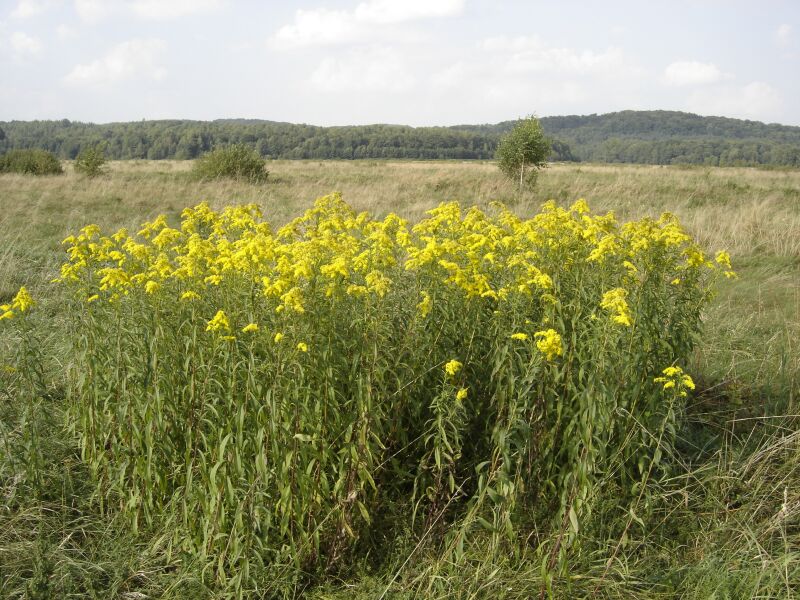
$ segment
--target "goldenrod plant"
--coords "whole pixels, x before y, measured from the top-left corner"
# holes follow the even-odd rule
[[[612,213],[594,216],[583,199],[566,209],[548,201],[534,217],[524,220],[500,204],[487,211],[444,202],[413,227],[393,213],[380,220],[351,209],[337,193],[319,199],[313,208],[276,230],[253,204],[213,210],[205,203],[186,209],[174,227],[162,214],[134,232],[123,229],[106,236],[93,224],[64,240],[67,256],[58,279],[71,296],[78,383],[72,395],[70,418],[105,511],[122,513],[134,529],[157,526],[172,532],[163,543],[200,565],[207,582],[222,589],[246,590],[255,569],[303,577],[340,568],[357,547],[375,535],[372,525],[388,502],[410,506],[408,526],[424,537],[436,537],[452,560],[462,560],[464,538],[488,534],[490,551],[499,555],[530,534],[531,518],[571,525],[549,548],[546,568],[554,569],[593,506],[593,482],[611,473],[628,495],[619,502],[638,503],[645,480],[662,471],[660,459],[670,445],[691,379],[683,372],[700,326],[700,316],[717,275],[734,276],[727,253],[709,259],[671,214],[620,224]]]

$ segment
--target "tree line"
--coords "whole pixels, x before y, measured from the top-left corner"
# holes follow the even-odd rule
[[[384,125],[326,127],[258,120],[233,119],[210,121],[169,120],[102,124],[76,122],[65,120],[0,122],[0,151],[21,148],[38,148],[50,151],[63,159],[74,159],[85,147],[103,144],[108,159],[193,159],[217,147],[234,144],[247,144],[267,159],[494,159],[501,137],[513,128],[515,121],[481,125],[461,125],[449,127],[416,127]],[[601,115],[545,117],[539,120],[552,148],[550,160],[658,164],[699,164],[719,166],[760,165],[800,166],[800,128],[720,117],[707,117],[672,111],[625,111]]]

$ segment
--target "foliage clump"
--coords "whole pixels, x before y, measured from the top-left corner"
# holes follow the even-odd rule
[[[63,174],[63,169],[59,160],[55,155],[48,151],[37,149],[19,149],[11,150],[0,157],[0,173],[15,173],[37,175],[46,175]]]
[[[549,201],[535,217],[524,220],[500,205],[488,212],[451,202],[440,205],[414,227],[393,213],[380,221],[354,210],[333,194],[275,231],[254,204],[213,211],[205,203],[185,210],[175,228],[161,215],[134,234],[123,229],[107,237],[93,224],[65,240],[69,257],[59,279],[72,292],[77,367],[92,377],[81,377],[70,414],[101,498],[121,510],[134,526],[159,524],[173,533],[163,542],[200,562],[207,585],[236,590],[253,588],[252,572],[317,575],[357,562],[364,549],[391,542],[392,532],[411,531],[436,543],[456,562],[463,559],[465,541],[484,536],[492,553],[508,547],[546,545],[546,523],[570,523],[570,530],[546,551],[556,556],[574,540],[583,518],[592,512],[598,478],[613,479],[621,492],[615,502],[632,504],[650,477],[665,470],[661,457],[672,446],[676,425],[694,383],[684,371],[709,293],[710,275],[734,275],[726,252],[709,259],[670,214],[620,225],[612,214],[593,215],[583,200],[566,210]]]
[[[254,183],[259,183],[265,181],[269,175],[264,160],[257,151],[245,144],[236,144],[217,148],[201,156],[195,163],[192,173],[199,179],[208,180],[226,178],[244,180]]]
[[[551,144],[546,137],[538,119],[532,116],[520,120],[509,133],[500,140],[496,156],[500,170],[509,178],[518,182],[520,190],[526,183],[531,186],[535,183],[539,169],[546,167],[548,158],[552,152]]]
[[[77,156],[74,165],[75,171],[90,178],[94,178],[103,174],[106,161],[104,148],[100,145],[89,146],[81,150]]]

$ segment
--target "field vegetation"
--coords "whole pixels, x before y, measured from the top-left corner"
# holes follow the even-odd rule
[[[520,191],[490,163],[314,162],[271,161],[268,181],[197,180],[190,162],[110,162],[105,178],[0,175],[3,205],[0,221],[0,302],[9,316],[0,321],[0,593],[6,597],[531,598],[794,598],[800,591],[800,436],[797,428],[800,353],[800,172],[779,170],[554,165],[540,173],[537,188]]]

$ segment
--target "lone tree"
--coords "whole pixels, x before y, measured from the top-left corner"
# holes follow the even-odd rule
[[[502,138],[498,146],[496,155],[500,170],[511,179],[518,179],[520,191],[526,181],[531,185],[535,183],[538,170],[546,166],[548,157],[551,151],[551,145],[545,136],[538,119],[532,116],[519,120],[511,132]]]
[[[104,166],[106,162],[105,155],[104,145],[98,144],[96,145],[83,148],[77,156],[74,166],[76,172],[80,173],[90,178],[96,177],[104,173]]]

